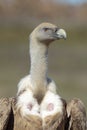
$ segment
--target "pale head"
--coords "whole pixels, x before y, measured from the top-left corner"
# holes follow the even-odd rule
[[[30,36],[30,38],[34,38],[35,39],[39,42],[46,43],[50,43],[55,40],[64,39],[66,39],[66,33],[64,29],[61,29],[56,26],[56,25],[49,23],[43,23],[41,24],[34,29]]]

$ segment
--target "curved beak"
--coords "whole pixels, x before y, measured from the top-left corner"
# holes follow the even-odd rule
[[[67,35],[64,29],[58,29],[56,32],[58,40],[59,39],[66,39],[67,37]]]

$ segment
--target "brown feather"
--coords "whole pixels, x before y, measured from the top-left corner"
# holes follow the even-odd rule
[[[56,113],[53,115],[45,117],[43,125],[42,120],[40,117],[32,115],[30,115],[23,117],[21,116],[20,109],[17,109],[16,102],[17,102],[16,98],[1,98],[0,101],[0,130],[82,130],[87,130],[86,113],[83,103],[78,99],[75,99],[68,103],[67,107],[67,111],[68,119],[70,116],[69,124],[68,122],[69,126],[68,125],[67,129],[66,129],[65,125],[66,119],[66,103],[63,99],[63,115],[60,114],[62,113]]]
[[[68,130],[86,130],[86,111],[84,105],[81,100],[77,99],[72,99],[74,100],[70,100],[72,101],[68,103],[67,108],[68,117],[70,117],[69,126]]]
[[[42,122],[41,118],[40,118],[36,116],[30,115],[22,118],[20,114],[19,113],[15,113],[14,126],[14,130],[42,130]]]
[[[6,130],[9,119],[11,111],[11,104],[9,98],[1,98],[0,101],[0,130]]]

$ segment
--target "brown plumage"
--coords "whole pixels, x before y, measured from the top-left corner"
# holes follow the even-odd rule
[[[86,130],[87,129],[86,126],[86,112],[85,107],[81,100],[77,99],[74,99],[70,101],[67,106],[67,112],[69,121],[69,125],[68,130]]]
[[[12,103],[12,99],[15,99],[13,98],[1,98],[0,101],[0,130],[13,130],[13,126],[14,120],[13,122],[14,115],[13,117]]]
[[[45,119],[45,124],[43,128],[42,123],[42,119],[37,117],[38,116],[27,116],[24,118],[21,117],[20,110],[17,110],[16,105],[16,98],[1,98],[0,101],[0,130],[31,130],[87,130],[86,112],[83,103],[78,99],[74,99],[69,102],[66,109],[65,101],[63,101],[64,103],[64,112],[62,117],[61,113],[55,113],[55,115],[51,116],[47,116]],[[66,117],[66,113],[67,111],[67,115]]]
[[[29,115],[25,117],[21,117],[20,110],[21,109],[17,109],[16,102],[17,102],[16,98],[3,98],[1,99],[0,100],[0,130],[56,130],[58,127],[58,130],[59,130],[59,127],[61,127],[61,130],[64,130],[64,118],[65,114],[63,115],[60,114],[62,113],[56,113],[56,114],[52,116],[48,116],[44,119],[45,121],[45,126],[43,126],[42,121],[43,120],[39,117],[34,115]],[[64,109],[64,114],[65,112],[65,107]]]
[[[20,111],[17,111],[14,116],[15,116],[14,125],[14,130],[42,130],[42,119],[40,117],[32,115],[33,116],[30,115],[22,118],[19,112]]]

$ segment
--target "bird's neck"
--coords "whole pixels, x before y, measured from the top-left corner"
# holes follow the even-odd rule
[[[31,39],[30,40],[30,53],[31,65],[30,69],[31,81],[37,86],[35,87],[40,86],[46,85],[47,79],[46,81],[47,77],[47,70],[48,66],[47,68],[48,62],[48,48],[45,44],[38,42],[34,39],[35,40]]]

